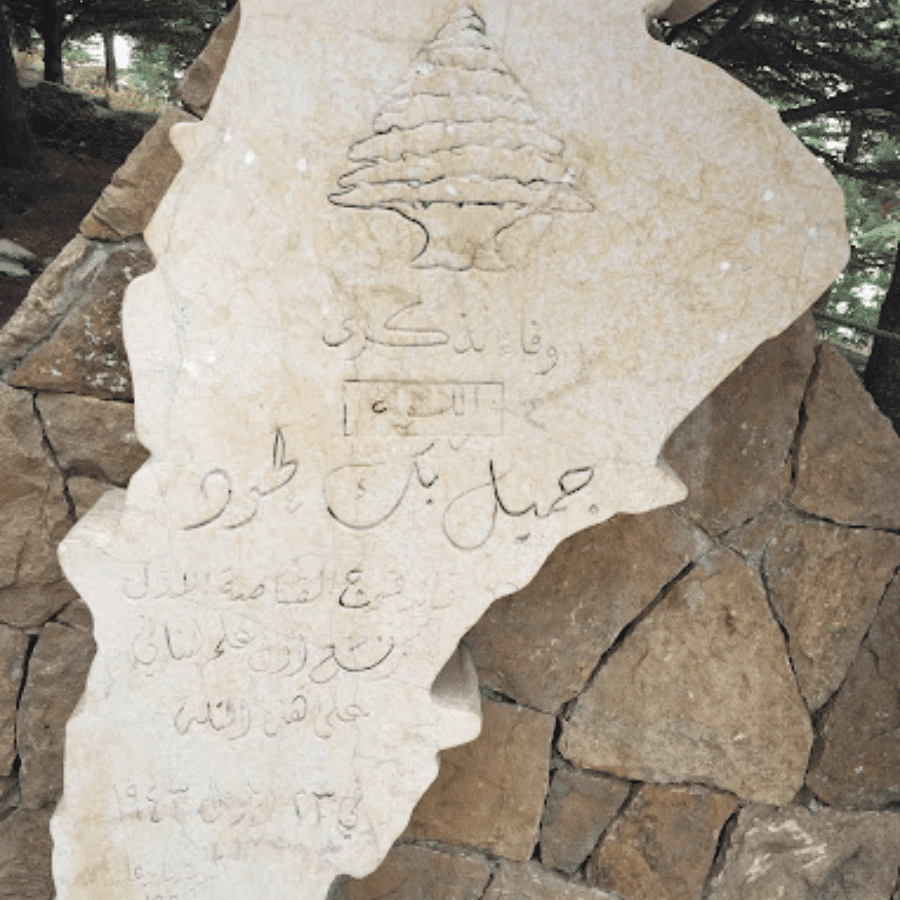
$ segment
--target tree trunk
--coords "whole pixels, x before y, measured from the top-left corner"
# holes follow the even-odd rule
[[[12,53],[7,22],[1,5],[0,7],[0,165],[13,168],[37,170],[41,168],[42,162],[38,148],[29,126],[26,110]]]
[[[62,84],[64,80],[62,62],[62,22],[56,0],[41,0],[41,23],[40,31],[44,46],[44,80]]]
[[[900,243],[898,249],[892,279],[880,311],[878,325],[879,329],[899,334],[897,341],[877,336],[873,340],[871,355],[865,369],[863,378],[864,384],[882,413],[890,419],[895,430],[900,434]]]
[[[117,91],[117,83],[118,77],[114,45],[114,34],[110,32],[104,32],[102,36],[104,48],[105,74],[105,83],[107,87]]]

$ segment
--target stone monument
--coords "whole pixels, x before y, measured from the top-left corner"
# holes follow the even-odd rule
[[[494,599],[526,584],[558,541],[619,511],[638,512],[680,500],[684,487],[656,459],[663,441],[683,417],[760,342],[782,330],[814,301],[841,269],[846,256],[841,191],[765,103],[713,67],[652,41],[645,20],[667,6],[645,0],[427,0],[245,0],[236,43],[205,121],[171,129],[184,164],[146,232],[157,268],[131,284],[122,316],[135,388],[137,434],[152,455],[124,491],[110,491],[70,534],[60,550],[65,571],[93,611],[98,649],[84,696],[67,729],[65,795],[52,822],[58,900],[201,900],[291,896],[322,900],[336,874],[364,875],[378,865],[437,771],[437,750],[472,739],[480,729],[477,680],[457,641]]]

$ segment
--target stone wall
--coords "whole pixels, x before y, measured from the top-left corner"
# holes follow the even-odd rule
[[[686,502],[645,514],[620,516],[565,540],[526,589],[496,602],[465,639],[481,675],[485,726],[478,741],[442,753],[440,773],[382,866],[366,879],[336,882],[332,900],[526,898],[661,900],[804,898],[900,900],[900,441],[841,355],[828,344],[819,344],[809,315],[752,354],[673,434],[662,455],[691,489]],[[64,726],[80,694],[93,653],[90,614],[61,575],[54,550],[63,534],[110,485],[124,485],[146,456],[133,432],[131,383],[118,320],[124,287],[154,263],[139,235],[179,165],[166,129],[205,113],[235,30],[234,17],[219,32],[185,79],[181,105],[171,109],[122,167],[70,244],[38,281],[0,336],[0,505],[0,896],[25,900],[51,897],[49,818],[61,792]]]

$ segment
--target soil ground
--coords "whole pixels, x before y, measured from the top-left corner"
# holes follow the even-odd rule
[[[0,237],[12,240],[49,262],[77,233],[80,222],[153,119],[151,115],[137,120],[134,113],[118,113],[105,109],[98,119],[96,105],[89,97],[70,91],[61,92],[51,88],[46,94],[39,85],[27,92],[32,126],[42,152],[45,169],[35,173],[0,167]],[[0,274],[0,326],[5,323],[23,300],[36,276],[18,278]]]

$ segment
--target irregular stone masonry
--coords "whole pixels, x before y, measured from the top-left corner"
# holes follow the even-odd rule
[[[820,896],[881,900],[897,899],[900,777],[896,698],[900,685],[898,502],[900,443],[842,358],[828,344],[816,348],[811,319],[807,317],[761,347],[688,418],[669,440],[664,456],[692,491],[683,504],[637,516],[618,516],[560,544],[530,585],[496,604],[468,635],[487,699],[484,731],[475,743],[446,752],[441,775],[417,807],[408,830],[375,874],[334,885],[333,900],[464,898],[683,900]],[[75,365],[65,388],[26,378],[24,362],[69,311],[65,287],[85,278],[81,244],[44,274],[29,312],[0,335],[7,385],[0,389],[3,429],[0,457],[0,563],[6,560],[0,586],[0,896],[39,900],[51,897],[49,815],[61,791],[62,729],[80,693],[92,652],[90,615],[60,576],[54,548],[70,524],[111,484],[122,484],[141,460],[125,395],[94,390]],[[673,739],[642,762],[639,748],[662,724]],[[768,758],[759,772],[741,761],[746,739]],[[662,690],[669,710],[660,724],[645,715]],[[614,720],[624,744],[598,747]],[[685,627],[698,629],[688,653],[677,646]],[[128,365],[119,345],[110,350],[123,373]],[[69,347],[80,346],[75,311]],[[817,725],[811,753],[803,731]],[[692,741],[703,753],[685,758]],[[145,214],[123,207],[123,219]]]

